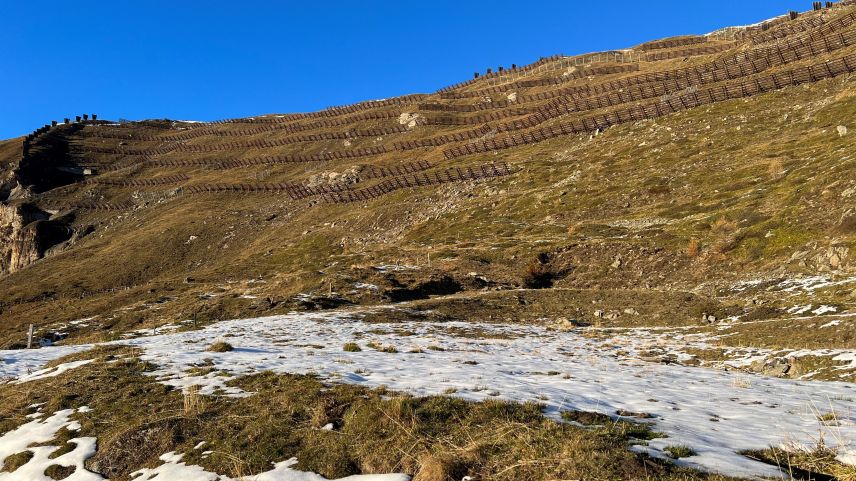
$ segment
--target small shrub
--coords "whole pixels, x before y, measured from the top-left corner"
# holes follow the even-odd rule
[[[398,351],[396,347],[391,345],[386,346],[374,341],[372,341],[367,344],[368,347],[377,351],[389,353],[397,353]]]
[[[523,283],[526,288],[535,289],[542,289],[551,288],[555,280],[559,275],[553,271],[550,261],[549,253],[540,253],[527,267],[523,279]]]
[[[194,417],[203,412],[205,407],[204,400],[201,395],[199,386],[193,385],[186,389],[183,394],[183,409],[185,417]]]
[[[700,250],[700,245],[698,239],[690,239],[687,245],[686,249],[686,253],[688,257],[693,258],[698,257]]]
[[[688,446],[684,445],[677,445],[675,446],[669,446],[664,449],[672,458],[676,459],[688,457],[696,455],[696,453],[693,449]]]
[[[728,220],[724,218],[719,218],[711,224],[711,231],[718,233],[728,233],[732,232],[737,229],[737,225],[732,221]]]
[[[230,344],[224,341],[218,341],[211,345],[206,351],[212,352],[216,352],[220,353],[225,352],[229,352],[234,350],[234,347]]]
[[[826,413],[817,415],[817,419],[824,424],[831,424],[837,422],[837,415],[833,412]]]
[[[768,175],[773,179],[777,179],[781,177],[785,172],[782,162],[778,159],[773,159],[768,162],[767,171]]]
[[[343,350],[347,352],[358,352],[362,351],[362,350],[359,345],[353,342],[348,342],[350,343],[345,343],[343,347]]]

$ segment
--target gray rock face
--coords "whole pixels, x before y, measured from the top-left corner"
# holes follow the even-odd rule
[[[47,249],[71,237],[71,230],[61,222],[50,220],[50,215],[28,204],[20,204],[12,205],[0,202],[0,275],[15,272],[37,260],[43,257]]]

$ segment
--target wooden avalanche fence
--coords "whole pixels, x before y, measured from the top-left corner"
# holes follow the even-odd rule
[[[61,203],[51,200],[45,200],[41,202],[47,209],[61,209],[70,207],[82,210],[109,211],[128,210],[134,208],[135,204],[131,201],[113,202],[87,202],[71,204]]]
[[[293,183],[203,184],[190,186],[185,189],[188,194],[217,193],[251,193],[284,194],[294,201],[314,196],[321,196],[324,201],[330,203],[343,203],[370,200],[400,189],[472,180],[485,179],[509,175],[511,171],[505,162],[474,167],[458,168],[448,168],[437,172],[419,173],[417,169],[428,168],[431,164],[423,163],[406,167],[392,168],[372,172],[364,178],[392,177],[375,185],[360,189],[355,189],[353,184],[342,184],[311,186]]]
[[[406,163],[389,167],[366,166],[360,170],[358,174],[361,179],[372,179],[406,175],[421,171],[427,170],[433,167],[428,161],[420,160],[421,161]]]
[[[444,155],[448,159],[539,142],[562,135],[568,135],[590,132],[622,123],[643,120],[662,116],[711,103],[746,97],[804,83],[813,82],[856,71],[856,53],[822,63],[756,77],[749,80],[703,89],[698,89],[681,94],[673,95],[658,102],[635,106],[608,113],[556,124],[519,134],[509,135],[481,142],[451,148],[444,151]]]
[[[175,175],[152,179],[139,179],[119,180],[94,178],[92,179],[87,179],[85,183],[92,184],[127,187],[144,187],[166,185],[184,182],[190,179],[190,177],[186,175],[181,174],[179,175]]]
[[[509,175],[512,170],[503,162],[472,168],[448,168],[441,171],[396,177],[387,180],[368,188],[324,194],[322,198],[329,203],[345,203],[367,201],[377,198],[400,189],[443,184],[447,183],[492,178]]]

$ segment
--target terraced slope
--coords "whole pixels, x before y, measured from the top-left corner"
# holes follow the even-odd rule
[[[467,314],[527,321],[536,312],[616,325],[665,324],[710,329],[708,317],[754,319],[767,324],[737,324],[731,338],[740,346],[855,348],[852,323],[819,331],[817,319],[787,312],[810,296],[835,308],[817,316],[846,314],[853,304],[856,177],[854,118],[856,111],[856,5],[841,1],[830,8],[773,20],[760,26],[650,42],[627,50],[572,57],[551,56],[528,66],[491,73],[438,91],[302,114],[269,115],[207,123],[154,120],[121,123],[84,119],[42,129],[32,137],[0,143],[2,215],[0,219],[0,347],[20,346],[27,323],[36,323],[41,337],[70,341],[116,337],[123,331],[189,318],[204,322],[235,316],[362,303],[426,299],[439,293],[484,296]],[[786,291],[787,282],[807,276],[828,276],[828,284],[808,291]],[[462,311],[453,303],[435,307],[457,317]],[[825,360],[823,375],[846,377]],[[526,302],[515,288],[540,289]],[[719,354],[705,351],[699,358],[715,361]],[[95,321],[73,324],[69,321],[95,316]]]

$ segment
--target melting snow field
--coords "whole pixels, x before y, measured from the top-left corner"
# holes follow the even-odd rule
[[[206,471],[200,466],[191,465],[181,462],[183,455],[171,452],[165,454],[160,457],[164,464],[153,469],[145,468],[132,473],[134,481],[164,480],[197,481],[231,481],[231,478]],[[298,462],[294,457],[286,461],[275,463],[272,470],[246,478],[242,477],[241,481],[328,481],[324,477],[314,473],[297,471],[290,468]],[[382,475],[356,475],[343,478],[337,481],[410,481],[410,476],[402,474],[384,474]]]
[[[28,481],[51,480],[44,475],[45,468],[56,465],[75,468],[74,473],[65,479],[72,481],[94,481],[104,479],[100,476],[84,469],[84,461],[93,455],[96,449],[96,439],[91,437],[75,438],[69,441],[76,446],[72,450],[54,458],[49,457],[61,447],[57,446],[29,446],[35,443],[43,443],[53,440],[59,431],[64,428],[70,431],[80,430],[80,424],[70,418],[72,414],[89,412],[85,406],[76,410],[72,409],[61,410],[47,417],[40,410],[28,416],[32,420],[5,434],[0,437],[0,466],[7,457],[20,452],[29,451],[32,455],[31,459],[13,472],[0,472],[0,481]]]
[[[738,452],[772,446],[794,447],[815,445],[821,438],[828,445],[839,448],[839,460],[851,463],[856,455],[856,384],[785,380],[725,371],[640,361],[637,356],[651,341],[634,329],[605,340],[584,336],[582,331],[563,332],[535,326],[450,322],[442,323],[413,321],[390,324],[368,323],[360,320],[359,313],[328,312],[296,314],[221,322],[196,331],[170,333],[115,342],[141,348],[143,358],[159,366],[152,374],[162,383],[182,388],[199,384],[202,393],[235,396],[253,395],[225,384],[230,378],[268,370],[281,373],[315,373],[332,381],[379,386],[420,395],[449,393],[472,401],[493,398],[544,403],[548,415],[558,420],[561,410],[595,411],[613,415],[620,411],[650,414],[654,429],[668,436],[634,448],[662,458],[666,447],[684,444],[698,453],[678,463],[739,476],[781,476],[776,468],[748,459]],[[39,373],[27,374],[50,360],[91,346],[59,346],[28,351],[0,351],[0,376],[18,382],[61,373],[78,366],[62,365]],[[164,467],[140,471],[141,479],[151,479],[158,470],[197,469],[198,478],[185,471],[181,479],[222,479],[195,466],[184,466],[177,454],[167,452]],[[221,340],[234,345],[234,351],[221,353],[206,352],[208,345]],[[290,472],[290,460],[276,465],[269,479],[293,479],[272,474]],[[380,352],[367,347],[368,342],[396,346],[397,353]],[[211,366],[215,371],[199,376],[187,371],[196,366]],[[358,342],[363,352],[343,352],[344,342]],[[817,418],[832,412],[838,421],[826,424]],[[384,481],[403,479],[398,475],[385,475]]]

